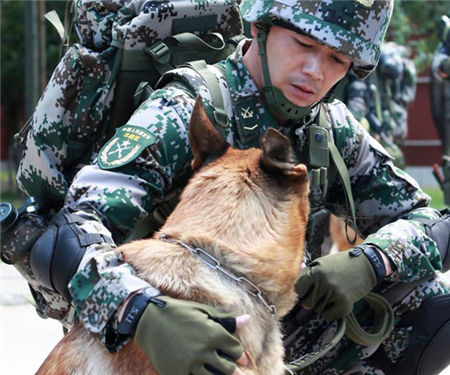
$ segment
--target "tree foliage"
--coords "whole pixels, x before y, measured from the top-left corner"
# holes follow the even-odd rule
[[[22,125],[25,97],[25,51],[26,47],[25,34],[25,23],[26,1],[8,0],[0,0],[1,17],[0,21],[1,29],[0,51],[1,61],[1,74],[0,78],[1,84],[1,104],[5,111],[6,123],[11,131],[16,131]],[[46,64],[48,80],[59,59],[59,52],[60,40],[58,35],[50,24],[46,21],[46,52],[47,60]],[[64,14],[65,1],[46,1],[46,11],[55,9],[62,18]]]
[[[438,22],[441,16],[446,14],[450,14],[450,0],[395,0],[394,10],[391,22],[388,31],[387,39],[398,43],[410,47],[418,72],[425,72],[429,65],[431,57],[439,42],[436,31]]]

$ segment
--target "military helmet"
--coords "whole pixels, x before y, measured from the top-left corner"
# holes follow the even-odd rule
[[[393,8],[393,0],[242,0],[240,7],[243,18],[249,23],[278,24],[289,26],[302,33],[352,58],[352,69],[358,78],[364,78],[376,67],[380,54],[380,47],[387,29]]]

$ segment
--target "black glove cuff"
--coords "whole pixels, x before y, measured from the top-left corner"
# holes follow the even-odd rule
[[[352,255],[356,256],[362,253],[364,254],[371,264],[374,270],[377,280],[377,285],[384,281],[386,277],[387,272],[382,255],[379,252],[376,247],[368,245],[361,245],[363,246],[358,246],[351,250]]]
[[[145,288],[139,293],[131,297],[126,307],[121,320],[117,327],[117,332],[122,335],[133,336],[135,332],[140,318],[149,303],[156,297],[161,295],[161,292],[157,289],[150,286]]]

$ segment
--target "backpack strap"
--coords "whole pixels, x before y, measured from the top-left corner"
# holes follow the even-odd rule
[[[222,134],[224,134],[224,130],[230,126],[229,120],[225,110],[223,98],[218,82],[214,74],[210,71],[208,66],[204,60],[193,61],[185,64],[197,72],[204,80],[210,93],[212,101],[212,104],[214,108],[213,112],[213,116],[216,124],[219,126],[218,130],[220,130]]]
[[[351,187],[350,179],[347,167],[334,142],[331,137],[328,137],[328,147],[333,163],[337,170],[341,180],[343,184],[346,197],[347,205],[349,206],[352,217],[352,226],[355,231],[355,235],[354,239],[350,241],[348,237],[347,238],[350,244],[354,244],[356,240],[357,233],[358,233],[356,221],[355,206],[353,197]],[[326,118],[323,110],[321,110],[319,116],[319,125],[324,128],[330,130],[331,128]]]

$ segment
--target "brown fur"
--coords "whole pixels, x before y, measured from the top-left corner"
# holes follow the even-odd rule
[[[190,126],[190,141],[194,156],[193,169],[199,169],[185,189],[178,205],[160,231],[195,246],[199,246],[216,256],[223,265],[238,275],[244,275],[258,286],[267,300],[275,304],[277,310],[276,319],[272,318],[262,303],[230,279],[210,268],[182,247],[159,240],[157,234],[151,239],[136,241],[119,247],[124,257],[135,269],[139,276],[171,296],[210,304],[235,315],[250,314],[250,322],[236,333],[251,359],[249,367],[241,369],[248,375],[274,375],[283,373],[283,348],[278,320],[293,307],[296,297],[294,289],[303,255],[305,230],[309,211],[306,166],[295,164],[290,151],[289,140],[273,129],[268,131],[263,138],[263,149],[238,150],[227,146],[207,118],[201,105],[201,101],[197,100]],[[157,374],[148,360],[133,341],[116,354],[110,354],[81,327],[76,325],[60,342],[42,365],[38,374]]]
[[[333,243],[335,243],[338,251],[344,251],[350,249],[355,246],[361,244],[363,241],[362,237],[356,236],[356,243],[352,244],[348,242],[345,228],[345,223],[344,219],[337,217],[333,215],[330,215],[329,226],[330,235]],[[348,225],[347,230],[348,238],[352,240],[355,236],[355,232],[351,226],[352,225]]]

